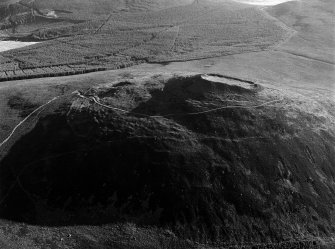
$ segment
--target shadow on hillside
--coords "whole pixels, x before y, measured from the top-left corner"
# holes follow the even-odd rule
[[[164,119],[157,119],[138,117],[134,114],[125,114],[97,107],[57,110],[51,115],[42,118],[30,132],[19,139],[1,163],[0,172],[0,216],[10,220],[48,226],[81,225],[97,225],[124,222],[130,222],[140,225],[170,228],[179,235],[199,241],[228,241],[235,238],[257,241],[272,239],[276,241],[283,240],[284,236],[296,235],[294,228],[289,230],[293,217],[295,226],[305,224],[305,216],[311,224],[308,228],[311,234],[321,233],[327,237],[332,231],[331,215],[334,196],[321,174],[334,175],[334,163],[333,134],[325,132],[318,134],[308,128],[293,139],[287,138],[296,132],[294,126],[303,127],[304,118],[309,120],[314,116],[299,114],[293,125],[287,122],[284,113],[275,109],[254,112],[250,110],[226,110],[209,114],[185,117],[185,112],[192,112],[206,108],[200,105],[213,102],[213,98],[245,92],[251,99],[255,97],[252,91],[225,84],[204,81],[197,76],[175,78],[163,85],[155,84],[146,87],[151,94],[148,99],[142,96],[139,101],[144,101],[132,111],[148,115],[180,114]],[[139,92],[146,96],[148,92],[134,84],[123,82],[108,92],[106,98],[133,100]],[[314,211],[308,214],[302,206]]]
[[[141,117],[135,113],[144,114],[150,116],[161,116],[179,124],[191,131],[199,133],[209,133],[208,127],[211,127],[211,120],[213,116],[219,116],[224,119],[232,116],[234,112],[236,121],[242,117],[250,115],[250,112],[240,109],[231,108],[207,112],[205,111],[212,110],[231,105],[240,105],[240,103],[231,101],[232,100],[243,101],[250,100],[250,102],[255,102],[255,92],[259,88],[252,89],[248,89],[235,85],[230,85],[218,82],[208,81],[202,78],[202,74],[191,77],[180,77],[173,78],[167,81],[162,89],[156,88],[150,91],[151,98],[139,104],[136,108],[132,110],[134,116]],[[218,75],[214,75],[223,78],[224,80],[226,76]],[[245,84],[252,84],[246,80]]]
[[[203,127],[210,127],[208,120],[200,116],[195,123],[193,117],[185,118],[184,114],[198,110],[193,106],[214,94],[225,94],[230,92],[231,88],[219,83],[205,82],[200,75],[195,77],[172,79],[165,84],[163,89],[153,88],[151,92],[151,98],[132,111],[149,115],[178,114],[172,119],[188,128],[174,133],[167,132],[171,127],[164,124],[154,126],[150,120],[136,119],[131,115],[113,119],[101,134],[102,128],[91,114],[80,113],[75,115],[75,120],[69,121],[67,112],[51,115],[41,119],[33,130],[21,138],[12,148],[10,152],[1,163],[0,174],[0,213],[1,217],[17,221],[50,226],[81,224],[104,224],[113,222],[130,221],[140,224],[158,225],[179,222],[184,224],[196,219],[195,215],[212,217],[205,208],[195,207],[196,211],[187,206],[206,195],[208,184],[202,172],[211,165],[211,155],[201,146],[193,147],[181,140],[172,142],[164,139],[170,136],[174,139],[190,136],[188,130],[202,128],[197,132],[206,132]],[[191,191],[193,197],[198,196],[194,200],[183,197],[182,191]],[[121,83],[115,87],[132,87],[131,84]],[[176,145],[184,148],[185,152],[176,151]],[[130,127],[138,127],[133,135]],[[234,199],[228,190],[227,199]],[[194,190],[190,189],[189,184],[194,185]],[[192,167],[199,164],[198,168]]]

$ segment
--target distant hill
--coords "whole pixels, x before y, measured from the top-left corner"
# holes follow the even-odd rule
[[[193,3],[193,0],[116,0],[112,1],[106,0],[72,0],[68,1],[64,0],[57,1],[53,0],[37,0],[33,1],[25,0],[0,0],[0,20],[10,16],[25,12],[22,8],[29,8],[33,7],[38,14],[41,14],[40,10],[54,10],[59,11],[63,14],[59,17],[70,19],[80,19],[85,20],[99,18],[104,18],[104,15],[108,15],[112,13],[127,12],[139,12],[160,10],[173,7],[185,5]]]
[[[182,61],[200,58],[207,58],[250,51],[261,51],[277,44],[285,38],[287,31],[271,19],[264,15],[263,11],[253,8],[244,9],[233,2],[230,4],[194,4],[164,9],[157,11],[148,11],[132,13],[114,13],[106,20],[109,13],[97,14],[93,12],[85,13],[85,9],[76,10],[72,5],[62,11],[58,10],[61,6],[52,6],[57,10],[58,19],[38,16],[32,19],[34,21],[18,26],[13,36],[26,39],[43,41],[50,40],[25,49],[5,52],[7,59],[0,60],[0,72],[17,70],[17,62],[10,58],[19,58],[19,72],[15,72],[15,77],[49,73],[44,71],[36,72],[37,68],[50,67],[50,74],[65,72],[58,66],[65,66],[69,72],[80,72],[92,67],[111,68],[118,68],[132,63]],[[135,3],[140,4],[139,1],[128,1],[127,6],[131,5],[135,8]],[[100,2],[93,2],[86,0],[86,4],[97,4]],[[8,78],[11,73],[9,73],[0,78]],[[35,71],[21,71],[31,68]],[[48,9],[39,8],[44,12]]]
[[[0,6],[3,5],[7,5],[13,3],[18,2],[18,0],[0,0]]]
[[[280,20],[298,32],[289,42],[282,46],[282,50],[289,53],[305,57],[308,59],[312,59],[322,61],[331,64],[335,63],[334,53],[333,49],[335,44],[335,39],[334,32],[328,32],[334,28],[333,17],[335,13],[334,2],[330,0],[314,0],[310,1],[292,1],[273,6],[266,9],[269,14]]]
[[[162,9],[176,6],[181,5],[189,4],[193,2],[193,0],[116,0],[112,1],[106,0],[61,0],[57,1],[51,0],[36,0],[36,6],[40,8],[62,9],[66,10],[75,11],[83,11],[85,12],[89,11],[93,13],[98,14],[108,13],[112,11],[126,10],[129,11],[142,11]]]

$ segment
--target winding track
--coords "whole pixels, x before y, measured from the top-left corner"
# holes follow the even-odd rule
[[[298,57],[308,60],[317,61],[315,62],[323,63],[334,66],[335,64],[333,61],[321,59],[310,56],[304,54],[291,51],[287,50],[278,49],[274,49],[274,51],[281,52],[281,53],[285,53]]]
[[[180,116],[197,115],[213,112],[220,110],[227,109],[241,108],[244,109],[257,108],[267,106],[269,106],[274,103],[281,102],[283,99],[268,101],[258,105],[248,106],[235,105],[227,106],[220,107],[203,111],[197,112],[185,113],[177,114],[173,113],[164,115],[148,115],[141,113],[134,112],[111,106],[105,105],[100,102],[94,97],[89,98],[77,92],[77,95],[81,98],[86,99],[91,101],[91,100],[96,104],[102,107],[113,110],[118,111],[125,113],[137,115],[150,118],[163,118],[176,116]]]
[[[33,111],[26,117],[14,127],[14,128],[10,133],[7,138],[0,143],[0,149],[10,140],[15,133],[17,129],[21,127],[27,120],[35,114],[37,113],[37,116],[43,111],[45,107],[55,101],[61,97],[65,96],[63,95],[59,96],[57,96],[53,98]]]

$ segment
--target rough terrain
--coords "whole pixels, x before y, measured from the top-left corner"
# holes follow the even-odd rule
[[[41,225],[55,226],[74,224],[93,225],[127,222],[145,227],[149,225],[169,230],[181,238],[203,243],[224,241],[228,244],[244,243],[249,244],[301,240],[315,241],[330,238],[334,232],[333,219],[335,151],[333,145],[335,141],[334,104],[331,94],[321,91],[299,90],[280,88],[262,83],[221,75],[190,75],[148,74],[143,77],[133,77],[105,84],[83,91],[76,91],[52,101],[39,115],[39,120],[32,130],[17,141],[2,162],[1,172],[2,192],[2,215],[13,220]],[[36,113],[27,120],[34,123]]]
[[[114,7],[88,15],[74,0],[59,15],[66,19],[47,20],[41,15],[37,21],[19,25],[11,36],[17,39],[33,39],[43,41],[36,45],[0,54],[1,68],[4,72],[0,86],[0,213],[0,248],[6,248],[265,248],[334,248],[335,160],[335,71],[334,67],[333,2],[326,0],[314,0],[284,3],[273,7],[262,8],[225,1],[221,3],[215,0],[172,8],[149,1],[140,8],[137,1],[127,1],[135,8]],[[41,11],[49,6],[50,1],[36,1]],[[99,10],[96,4],[92,10]]]

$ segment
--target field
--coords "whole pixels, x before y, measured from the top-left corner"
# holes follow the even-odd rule
[[[9,60],[4,63],[1,71],[7,74],[1,80],[13,79],[12,75],[16,75],[17,67],[14,61],[18,62],[19,70],[32,69],[49,67],[57,71],[55,67],[64,66],[72,68],[79,64],[93,65],[97,68],[117,68],[119,64],[127,64],[131,65],[140,63],[144,61],[165,63],[171,61],[183,61],[194,59],[215,57],[225,55],[266,50],[283,40],[289,31],[278,25],[272,20],[266,17],[261,10],[253,9],[247,9],[238,5],[225,4],[219,5],[209,3],[201,5],[192,5],[152,12],[120,14],[112,14],[107,21],[99,20],[82,21],[81,23],[68,25],[63,22],[56,22],[56,28],[48,24],[42,29],[32,31],[30,36],[35,40],[48,40],[28,48],[5,52],[1,55]],[[24,33],[33,30],[34,24],[30,24],[20,28]]]

